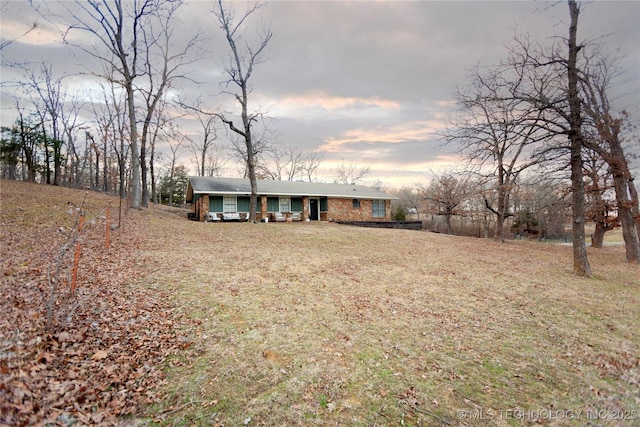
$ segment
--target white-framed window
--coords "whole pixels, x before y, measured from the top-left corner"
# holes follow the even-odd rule
[[[360,207],[360,199],[353,199],[352,202],[352,207],[355,209],[359,209]]]
[[[291,198],[289,197],[281,197],[280,196],[279,201],[280,212],[291,212]]]
[[[385,200],[373,200],[372,203],[372,217],[375,218],[384,218],[386,215],[386,204]]]
[[[225,196],[223,199],[223,212],[226,213],[233,213],[237,212],[237,200],[235,196]]]

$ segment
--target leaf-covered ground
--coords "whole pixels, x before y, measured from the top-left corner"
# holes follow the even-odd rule
[[[60,291],[53,330],[46,332],[46,303],[50,293],[49,274],[75,220],[72,207],[79,206],[86,192],[2,182],[2,309],[0,345],[0,408],[4,424],[57,424],[216,425],[362,425],[639,425],[640,418],[640,267],[624,263],[624,248],[616,246],[588,250],[595,277],[589,280],[571,275],[571,247],[522,241],[504,243],[405,230],[367,229],[324,223],[263,224],[191,222],[170,210],[157,207],[126,214],[108,252],[104,252],[102,208],[118,200],[91,194],[93,216],[85,239],[93,241],[82,253],[77,293],[72,298]],[[24,204],[25,194],[43,204]],[[72,249],[63,264],[72,265]]]
[[[167,357],[182,351],[189,345],[187,339],[179,333],[182,321],[174,315],[166,293],[138,285],[146,260],[139,255],[139,248],[147,238],[140,214],[132,211],[122,217],[119,229],[118,199],[92,192],[10,181],[1,181],[1,201],[0,368],[0,425],[113,425],[127,422],[123,415],[136,413],[142,405],[158,402],[162,398],[157,392],[166,379],[163,370]],[[77,242],[81,242],[75,293],[70,294]],[[110,207],[109,247],[106,246],[106,207]],[[78,233],[78,219],[81,212],[86,216],[83,231]]]

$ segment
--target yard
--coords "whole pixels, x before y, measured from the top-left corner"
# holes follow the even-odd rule
[[[589,251],[596,277],[588,280],[571,275],[571,247],[519,241],[502,243],[405,230],[368,229],[324,223],[278,224],[207,224],[158,217],[148,210],[149,238],[142,250],[151,268],[144,284],[168,289],[185,314],[201,323],[196,333],[197,356],[170,370],[169,398],[150,412],[171,425],[445,425],[530,424],[549,421],[561,425],[594,423],[639,424],[640,382],[640,268],[625,264],[622,246]]]
[[[126,285],[133,291],[162,299],[168,317],[186,320],[172,323],[176,336],[187,336],[190,346],[182,351],[174,338],[166,343],[176,350],[164,358],[149,359],[150,373],[156,368],[166,376],[151,389],[130,396],[140,400],[135,414],[119,418],[126,425],[279,425],[471,425],[640,425],[640,267],[626,264],[621,245],[588,250],[595,278],[575,278],[571,273],[571,247],[526,241],[504,243],[408,230],[360,228],[328,223],[203,223],[188,221],[183,213],[156,206],[142,211],[131,211],[123,218],[128,226],[113,232],[118,245],[128,246],[126,258],[118,261],[135,273]],[[28,219],[44,210],[35,203],[13,210],[11,194],[15,189],[2,182],[3,257],[12,232],[57,226],[44,216]],[[158,309],[147,309],[146,324],[127,322],[127,328],[151,328],[149,321],[158,322]],[[63,220],[66,203],[78,204],[84,192],[77,190],[74,196],[64,193],[59,221]],[[12,362],[5,351],[1,372],[6,379]],[[20,269],[18,261],[3,269],[5,279]],[[12,329],[3,325],[3,350],[12,338]],[[116,351],[109,350],[97,358],[106,363]],[[153,334],[161,345],[168,334]],[[113,287],[107,279],[97,286]],[[28,218],[11,219],[18,212]],[[48,192],[63,190],[40,186]],[[84,360],[96,362],[95,353]]]

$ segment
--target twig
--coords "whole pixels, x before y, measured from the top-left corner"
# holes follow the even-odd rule
[[[201,404],[206,401],[202,400],[192,400],[172,409],[160,412],[160,416],[164,416],[172,414],[181,410],[190,405]]]
[[[80,219],[83,215],[82,211],[89,193],[88,190],[85,194],[80,207],[79,212],[74,225],[67,235],[67,241],[60,249],[56,264],[55,262],[56,269],[53,278],[50,269],[48,271],[48,278],[51,289],[49,298],[47,302],[46,313],[47,311],[46,330],[50,331],[52,326],[53,310],[57,293],[60,274],[62,269],[63,261],[69,245],[77,241],[79,237],[77,230],[79,225]],[[75,237],[72,237],[75,230],[76,232]]]

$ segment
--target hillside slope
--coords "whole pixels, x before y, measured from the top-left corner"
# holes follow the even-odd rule
[[[13,181],[0,181],[1,239],[0,255],[2,270],[0,292],[0,425],[68,425],[78,422],[85,425],[115,425],[120,415],[138,412],[141,405],[155,402],[161,399],[157,392],[164,379],[163,369],[167,357],[180,351],[188,342],[178,334],[180,320],[173,313],[166,293],[136,285],[144,273],[140,267],[147,260],[140,258],[137,249],[146,239],[139,212],[129,211],[117,229],[119,199],[98,193]],[[77,243],[80,243],[75,293],[71,292]],[[110,213],[109,244],[107,248],[107,207]],[[78,233],[80,212],[85,216],[83,230]]]

